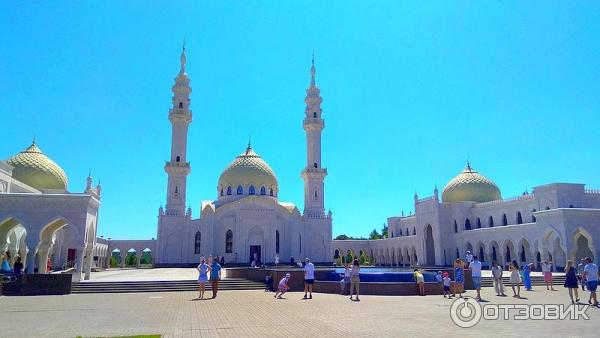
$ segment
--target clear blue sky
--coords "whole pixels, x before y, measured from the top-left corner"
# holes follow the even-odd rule
[[[216,184],[222,169],[244,149],[250,134],[255,149],[276,171],[280,185],[280,200],[294,202],[303,210],[303,183],[299,174],[305,163],[305,136],[302,126],[305,90],[308,84],[311,52],[316,51],[317,79],[324,101],[323,165],[330,171],[326,181],[326,206],[334,212],[334,234],[364,235],[390,217],[412,209],[415,189],[421,197],[431,195],[435,183],[441,188],[464,167],[468,156],[473,166],[498,184],[505,198],[518,195],[527,187],[553,182],[577,182],[600,188],[600,2],[592,1],[440,1],[272,1],[169,1],[53,2],[3,3],[0,7],[0,117],[3,122],[0,158],[7,158],[28,146],[34,133],[39,146],[68,172],[70,192],[83,191],[88,170],[102,181],[103,191],[98,234],[114,238],[154,238],[158,206],[165,203],[166,175],[162,167],[169,156],[171,128],[167,118],[173,81],[178,69],[182,39],[186,38],[194,120],[189,129],[188,155],[193,169],[188,181],[188,202],[198,218],[200,201],[216,198]]]

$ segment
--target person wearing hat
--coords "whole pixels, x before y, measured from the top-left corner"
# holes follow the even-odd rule
[[[291,275],[290,273],[286,273],[285,277],[281,279],[278,285],[278,290],[275,295],[274,297],[278,299],[282,299],[283,294],[285,294],[290,288],[288,284],[290,277],[291,279]]]

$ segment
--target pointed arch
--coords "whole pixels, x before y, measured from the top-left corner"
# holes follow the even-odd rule
[[[233,232],[230,228],[226,233],[225,246],[226,249],[225,250],[226,253],[232,253],[233,251]]]
[[[275,235],[275,242],[276,240],[275,246],[275,250],[276,254],[279,254],[280,250],[280,235],[278,230],[276,230]]]
[[[237,195],[242,195],[243,193],[243,187],[240,185],[237,186],[237,192],[236,190]]]
[[[260,191],[260,195],[264,196],[265,194],[266,196],[266,188],[263,186],[261,186]]]
[[[469,218],[467,218],[465,219],[464,228],[466,230],[471,230],[471,223]]]
[[[230,186],[228,186],[226,192],[227,195],[232,195],[232,187]]]
[[[255,187],[252,185],[250,185],[248,193],[250,194],[248,195],[255,195]]]
[[[522,216],[520,211],[517,211],[516,218],[516,224],[521,224],[523,223]]]
[[[493,217],[491,214],[488,219],[488,227],[494,227],[494,222]]]
[[[504,226],[508,225],[507,217],[506,214],[503,214],[502,223],[503,227]]]
[[[482,227],[481,220],[478,216],[477,218],[477,227],[478,229]]]
[[[195,235],[194,246],[194,254],[200,254],[201,252],[201,232],[199,231],[197,231]]]

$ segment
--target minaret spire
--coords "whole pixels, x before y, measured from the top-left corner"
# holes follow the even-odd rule
[[[186,72],[185,68],[186,64],[186,56],[185,52],[186,50],[185,43],[185,39],[184,39],[181,56],[180,57],[180,63],[181,65],[179,74],[185,74]]]
[[[310,71],[311,77],[311,86],[315,86],[316,81],[315,80],[315,76],[316,72],[315,63],[314,51],[313,49],[312,59],[312,63]]]

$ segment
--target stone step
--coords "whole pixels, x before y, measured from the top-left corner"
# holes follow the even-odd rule
[[[185,280],[181,281],[138,281],[92,282],[88,281],[72,283],[72,293],[123,293],[146,292],[167,292],[194,291],[198,289],[197,281],[193,280]],[[219,284],[219,290],[253,290],[264,289],[264,284],[243,279],[223,279]],[[211,290],[211,283],[206,283],[206,290]]]

